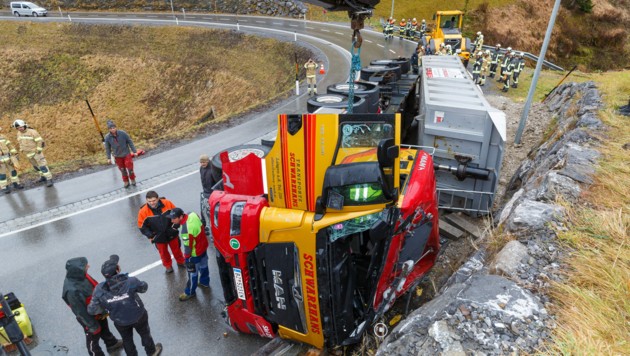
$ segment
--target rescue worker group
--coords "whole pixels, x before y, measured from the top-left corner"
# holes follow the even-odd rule
[[[475,84],[485,86],[487,77],[492,78],[497,77],[497,82],[503,83],[502,91],[507,93],[510,87],[514,88],[518,88],[519,77],[525,66],[524,53],[515,51],[509,46],[504,52],[498,43],[493,50],[483,50],[484,37],[482,32],[477,32],[471,52],[474,53],[474,61],[472,69],[473,80]],[[424,18],[419,25],[415,17],[410,21],[402,19],[398,25],[398,35],[399,39],[408,39],[414,41],[419,38],[416,50],[411,59],[415,68],[420,67],[422,56],[429,55],[457,55],[449,44],[440,43],[439,48],[433,50],[428,46],[423,45],[422,39],[428,31],[426,20]],[[396,20],[390,17],[384,24],[383,29],[383,33],[386,41],[394,37],[395,22]]]

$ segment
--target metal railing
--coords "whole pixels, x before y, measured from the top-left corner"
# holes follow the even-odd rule
[[[437,188],[438,202],[438,208],[454,211],[462,211],[470,213],[475,213],[481,215],[486,215],[491,213],[493,193],[488,192],[442,188]]]

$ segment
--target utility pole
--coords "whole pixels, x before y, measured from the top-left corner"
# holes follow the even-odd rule
[[[520,144],[522,135],[524,130],[536,87],[538,79],[544,60],[547,49],[560,5],[560,0],[555,0],[555,2],[542,46],[535,70],[531,85],[530,86],[528,94],[520,119],[515,138],[515,143]]]
[[[391,18],[393,18],[394,14],[394,6],[395,0],[392,0],[391,5],[390,19]]]

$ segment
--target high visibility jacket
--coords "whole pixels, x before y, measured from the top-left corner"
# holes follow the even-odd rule
[[[307,62],[304,66],[305,69],[306,67],[306,76],[311,78],[316,76],[316,71],[318,67],[317,63],[313,62]]]
[[[18,130],[17,135],[17,140],[20,147],[20,151],[25,153],[29,156],[31,156],[38,152],[42,152],[44,143],[43,139],[37,131],[31,128],[27,128],[23,131]]]
[[[515,58],[514,65],[514,71],[515,73],[519,73],[524,69],[525,63],[524,59],[520,58]]]
[[[0,134],[0,156],[7,156],[8,159],[9,154],[13,154],[13,155],[17,154],[17,151],[13,145],[10,140],[8,140],[5,136]]]
[[[511,62],[511,58],[506,54],[502,59],[501,66],[501,68],[506,68],[509,63]]]
[[[406,21],[402,21],[398,23],[400,24],[399,25],[400,29],[404,29],[407,23]]]
[[[500,51],[495,49],[491,56],[491,62],[492,64],[496,64],[501,61],[501,60],[503,56]]]
[[[487,73],[489,68],[490,60],[489,56],[486,56],[482,57],[482,72],[483,72]]]
[[[506,64],[505,68],[503,72],[503,74],[508,76],[508,77],[512,75],[512,72],[514,68],[514,63],[511,61],[510,61]]]
[[[417,21],[412,21],[411,26],[412,24],[412,28],[415,30],[416,29],[418,24]]]
[[[199,217],[196,213],[192,212],[185,216],[180,223],[179,234],[182,240],[184,247],[184,257],[186,258],[202,256],[206,251],[209,245],[204,227]]]
[[[478,74],[481,72],[482,60],[481,58],[478,58],[473,65],[473,69],[472,73],[474,74]]]

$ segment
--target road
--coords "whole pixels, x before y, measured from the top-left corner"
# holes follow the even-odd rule
[[[186,211],[199,210],[199,193],[201,189],[196,162],[201,153],[212,155],[232,145],[258,141],[263,135],[274,132],[277,113],[305,113],[307,96],[303,95],[279,103],[265,112],[253,114],[242,120],[242,124],[164,152],[141,158],[135,162],[139,186],[124,191],[117,169],[113,166],[98,172],[58,182],[52,188],[40,187],[0,197],[0,292],[13,291],[25,305],[34,325],[39,340],[67,347],[70,355],[85,354],[85,346],[80,327],[60,297],[65,273],[65,260],[78,256],[86,256],[90,262],[92,275],[101,281],[100,265],[111,253],[119,254],[121,268],[148,282],[149,290],[142,297],[149,312],[149,321],[154,339],[164,344],[164,355],[248,355],[269,341],[258,336],[239,334],[230,329],[221,317],[223,297],[215,263],[210,259],[211,287],[209,291],[201,290],[195,299],[185,302],[177,301],[186,281],[186,273],[181,269],[172,274],[165,274],[156,250],[139,233],[135,224],[138,208],[143,204],[145,191],[156,190]],[[44,22],[70,21],[92,23],[185,26],[224,28],[301,43],[317,50],[318,56],[326,61],[328,71],[318,84],[320,91],[331,84],[345,81],[349,72],[351,31],[348,25],[328,24],[277,18],[245,16],[236,16],[207,14],[189,14],[176,20],[170,15],[145,13],[139,14],[73,13],[60,15],[53,12],[46,18],[14,18],[0,11],[0,20]],[[412,42],[395,40],[385,44],[380,33],[366,30],[361,58],[364,65],[375,59],[409,56],[415,47]],[[40,130],[45,137],[46,127]]]

